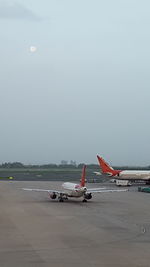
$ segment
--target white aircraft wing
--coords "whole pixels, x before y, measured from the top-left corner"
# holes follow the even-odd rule
[[[26,188],[22,188],[23,190],[28,191],[42,192],[52,193],[66,195],[67,197],[67,193],[62,191],[53,190],[47,189],[36,189]]]
[[[87,188],[87,191],[85,192],[89,193],[93,193],[97,191],[101,191],[102,189],[102,191],[106,189],[106,187],[103,187],[99,188]]]
[[[97,175],[102,175],[102,173],[100,172],[94,171],[93,173]]]
[[[91,189],[93,188],[89,189],[88,188],[86,192],[89,193],[100,193],[115,192],[121,192],[130,191],[127,189],[113,189],[99,188],[95,189],[97,188],[93,189],[95,188]]]

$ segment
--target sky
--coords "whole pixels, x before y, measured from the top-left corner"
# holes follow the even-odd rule
[[[1,127],[0,144],[1,151],[0,156],[0,163],[17,161],[27,164],[60,163],[61,160],[74,160],[78,163],[97,163],[96,154],[102,155],[112,165],[150,165],[150,74],[150,18],[149,14],[150,4],[148,0],[78,0],[74,1],[66,0],[10,0],[0,1],[0,123]],[[31,46],[36,47],[36,51],[30,51]]]

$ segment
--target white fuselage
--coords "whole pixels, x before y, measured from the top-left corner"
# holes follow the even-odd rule
[[[66,190],[67,190],[69,198],[70,197],[82,197],[86,191],[86,187],[83,187],[79,184],[72,183],[68,182],[66,182],[62,184],[62,187]]]
[[[150,180],[150,171],[146,171],[132,170],[124,170],[126,171],[122,171],[119,173],[119,177],[117,178],[123,179],[127,179],[132,180],[130,179],[137,180]]]

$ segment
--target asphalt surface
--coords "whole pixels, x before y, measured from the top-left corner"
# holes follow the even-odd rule
[[[62,183],[52,182],[39,182],[1,181],[0,186],[0,267],[6,267],[10,266],[21,267],[31,266],[42,267],[73,267],[77,266],[88,267],[136,267],[150,267],[150,211],[149,207],[150,199],[150,194],[138,192],[134,187],[128,192],[103,193],[94,195],[93,199],[86,203],[82,203],[80,199],[71,200],[61,203],[56,200],[49,200],[46,193],[29,192],[21,190],[22,187],[39,188],[51,188],[60,189]],[[88,187],[97,186],[89,184]]]

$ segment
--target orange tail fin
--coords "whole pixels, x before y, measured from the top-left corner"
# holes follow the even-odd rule
[[[85,175],[86,165],[84,165],[82,171],[81,182],[80,184],[83,188],[85,185]]]
[[[107,163],[106,163],[102,157],[100,157],[97,155],[98,160],[102,171],[104,173],[113,173],[114,169]]]

